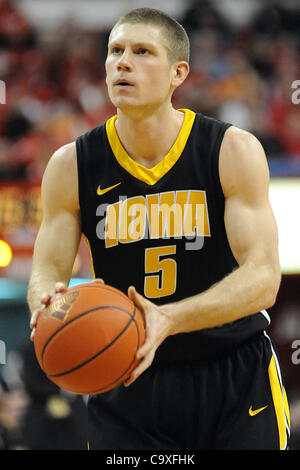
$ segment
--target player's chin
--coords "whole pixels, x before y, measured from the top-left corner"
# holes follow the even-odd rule
[[[126,109],[130,110],[140,106],[138,100],[132,97],[126,96],[113,96],[111,99],[112,102],[114,106],[120,109],[125,111]]]
[[[132,97],[127,99],[123,98],[123,99],[120,98],[113,101],[114,106],[120,110],[126,115],[133,118],[142,118],[148,115],[152,115],[154,110],[158,108],[159,104],[150,100],[144,99],[136,99]]]

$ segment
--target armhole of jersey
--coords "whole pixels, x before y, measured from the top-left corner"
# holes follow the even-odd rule
[[[220,200],[224,203],[224,195],[220,179],[219,168],[220,151],[222,142],[224,137],[225,133],[230,126],[231,128],[231,124],[227,123],[223,123],[222,127],[220,129],[212,149],[212,155],[213,163],[212,161],[214,179]]]
[[[83,159],[82,144],[81,139],[80,137],[76,139],[76,151],[77,169],[78,191],[79,204],[81,219],[81,225],[82,233],[85,233],[85,223],[84,202],[84,192],[82,180],[83,174],[84,174]]]

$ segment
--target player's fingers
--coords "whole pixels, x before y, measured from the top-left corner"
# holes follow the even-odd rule
[[[104,280],[101,278],[97,278],[92,281],[94,283],[98,283],[105,284]]]
[[[130,286],[128,289],[128,296],[135,304],[135,305],[143,311],[145,311],[149,305],[151,303],[141,295],[137,292],[134,286]]]
[[[49,304],[51,300],[51,296],[47,293],[43,293],[40,300],[41,304],[41,307],[33,311],[33,312],[30,319],[30,328],[32,328],[30,339],[33,340],[38,319],[40,314]]]
[[[50,301],[51,300],[51,296],[49,294],[45,293],[44,293],[41,298],[40,300],[41,304],[47,305]]]
[[[30,319],[30,327],[32,328],[36,326],[38,318],[40,314],[45,308],[46,306],[44,305],[39,308],[33,311],[33,312]]]
[[[32,313],[30,321],[30,328],[32,329],[31,333],[30,338],[33,342],[39,316],[42,311],[48,306],[53,299],[63,293],[67,291],[67,289],[64,283],[60,282],[59,282],[55,284],[55,293],[52,297],[50,294],[44,293],[42,295],[40,301],[42,305],[41,308],[37,309]]]
[[[143,372],[150,367],[153,361],[155,353],[155,351],[151,350],[153,351],[150,351],[133,371],[128,379],[124,382],[124,386],[127,387],[131,385]]]
[[[54,293],[51,297],[48,303],[53,302],[63,295],[68,290],[64,283],[62,282],[57,282],[55,285],[55,289]]]
[[[30,328],[32,329],[30,337],[31,340],[33,341],[37,324],[40,313],[47,307],[44,305],[40,308],[35,310],[32,314],[30,320]]]
[[[144,358],[150,353],[153,351],[155,352],[158,347],[160,343],[158,342],[157,338],[154,337],[153,334],[148,334],[150,335],[146,335],[146,338],[144,343],[138,350],[136,354],[136,359],[140,360]]]
[[[35,334],[36,328],[32,328],[31,335],[30,336],[30,340],[33,341],[34,340],[34,336]]]
[[[149,341],[147,344],[147,342],[137,351],[136,356],[137,359],[141,359],[147,355],[153,347],[151,343]]]
[[[57,282],[55,285],[55,293],[65,293],[63,292],[67,291],[67,289],[66,285],[62,282]]]
[[[30,319],[30,328],[32,328],[36,325],[38,313],[37,309],[36,311],[33,312]]]
[[[35,328],[32,328],[32,330],[30,336],[30,340],[33,341],[34,339]]]

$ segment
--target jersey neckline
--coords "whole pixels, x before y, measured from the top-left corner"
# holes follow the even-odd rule
[[[183,108],[177,110],[184,112],[185,115],[184,120],[178,135],[172,147],[162,160],[156,165],[150,169],[134,161],[125,150],[120,140],[115,127],[115,122],[117,118],[116,114],[106,121],[106,133],[113,154],[120,166],[137,179],[138,179],[151,186],[157,183],[175,164],[179,159],[184,149],[190,134],[196,114],[192,111],[188,109]]]

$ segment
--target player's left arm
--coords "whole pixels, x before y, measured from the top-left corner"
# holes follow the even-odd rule
[[[238,263],[239,267],[214,286],[197,296],[182,301],[176,304],[178,310],[176,316],[182,318],[175,327],[178,332],[185,332],[217,326],[227,323],[271,307],[275,302],[281,279],[278,249],[278,238],[277,227],[269,199],[269,172],[265,153],[259,141],[252,134],[233,127],[226,132],[220,152],[219,167],[220,179],[225,199],[225,211],[224,218],[227,237],[233,254]]]
[[[219,175],[225,199],[225,211],[224,218],[227,236],[232,252],[238,263],[238,268],[204,292],[178,302],[158,307],[140,295],[131,287],[129,292],[134,301],[145,311],[146,324],[149,318],[148,339],[138,353],[144,360],[134,373],[139,373],[148,362],[153,360],[156,349],[167,336],[179,333],[188,332],[222,325],[228,323],[270,307],[274,304],[279,287],[281,278],[278,251],[278,237],[276,224],[269,200],[269,172],[265,153],[260,143],[252,134],[231,126],[225,134],[221,148],[219,162]]]

